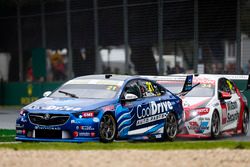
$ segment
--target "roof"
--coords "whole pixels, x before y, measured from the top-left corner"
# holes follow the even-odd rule
[[[91,75],[81,76],[74,79],[75,80],[90,79],[105,79],[110,80],[108,79],[113,80],[123,81],[129,79],[136,78],[138,77],[128,75],[124,75],[108,74],[103,74],[99,75]],[[106,78],[107,75],[112,75],[108,78]]]

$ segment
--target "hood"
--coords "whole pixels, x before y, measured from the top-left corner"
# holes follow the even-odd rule
[[[67,98],[54,98],[47,97],[40,99],[24,107],[25,110],[32,111],[65,111],[74,112],[85,111],[94,110],[103,106],[110,105],[108,104],[112,104],[116,101],[113,99],[87,99]]]
[[[183,99],[182,97],[183,106],[184,110],[192,110],[198,108],[202,108],[206,107],[212,98],[213,97],[184,97]]]

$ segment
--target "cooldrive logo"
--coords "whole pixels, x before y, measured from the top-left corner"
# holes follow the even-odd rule
[[[172,103],[168,101],[157,103],[153,101],[151,101],[148,107],[143,107],[142,105],[138,105],[137,108],[137,117],[138,119],[136,125],[141,125],[155,121],[166,118],[167,114],[166,111],[172,110],[173,108]]]

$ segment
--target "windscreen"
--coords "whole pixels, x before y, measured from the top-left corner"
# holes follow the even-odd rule
[[[189,92],[184,96],[189,97],[210,97],[214,96],[215,89],[215,85],[214,82],[194,81],[193,84],[194,85],[198,83],[200,83],[199,85],[195,87]],[[158,81],[156,82],[162,85],[170,91],[175,94],[177,94],[181,92],[183,87],[184,81],[169,81],[163,80],[165,81]]]
[[[109,99],[114,97],[117,93],[123,83],[123,81],[110,80],[90,79],[85,79],[87,80],[81,79],[83,80],[72,80],[68,82],[63,85],[57,90],[50,95],[50,97],[57,97],[55,98],[62,97],[74,97],[71,95],[73,95],[78,98],[82,98],[101,99]]]

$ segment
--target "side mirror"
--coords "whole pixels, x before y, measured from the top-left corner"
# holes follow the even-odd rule
[[[230,99],[232,97],[230,93],[222,91],[221,93],[220,91],[220,98],[226,100],[226,99]]]
[[[53,92],[49,91],[47,91],[43,93],[43,97],[47,97]]]
[[[121,100],[126,101],[132,101],[138,99],[138,96],[134,94],[130,93],[126,93],[124,99]]]

